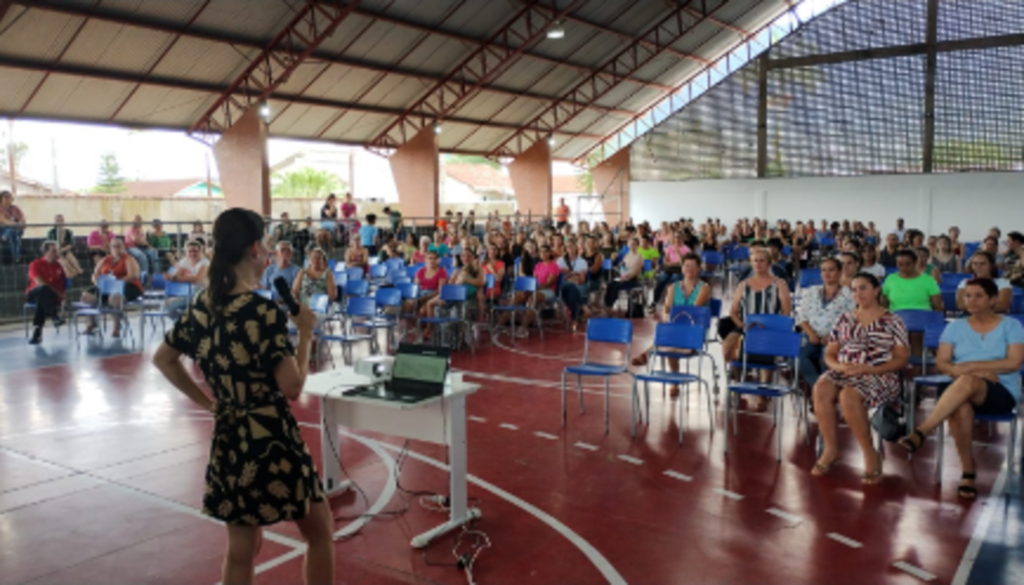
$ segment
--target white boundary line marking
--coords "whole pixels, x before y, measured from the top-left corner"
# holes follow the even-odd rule
[[[576,447],[592,451],[598,451],[600,447],[590,444],[581,442],[577,442],[573,445]]]
[[[520,428],[519,427],[513,424],[507,423],[500,423],[499,427],[510,430],[517,430]]]
[[[561,437],[549,433],[538,431],[534,431],[534,435],[538,437],[550,440],[557,440]]]
[[[671,470],[667,470],[663,472],[663,476],[664,475],[683,481],[687,482],[691,482],[694,477]]]
[[[906,572],[916,577],[925,581],[932,581],[936,579],[936,576],[920,568],[903,561],[898,561],[893,564],[893,566]]]
[[[852,548],[858,549],[863,547],[863,544],[857,541],[835,532],[831,532],[827,534],[828,539],[829,538],[845,545]]]
[[[1001,469],[989,495],[984,504],[984,509],[961,559],[951,585],[966,585],[988,531],[997,508],[1003,508],[1004,504],[1002,496],[1008,477],[1007,465],[1013,465],[1013,462],[1007,462]]]
[[[801,517],[787,512],[778,508],[773,507],[766,510],[767,513],[784,520],[794,525],[800,524],[803,520]]]
[[[738,501],[744,499],[745,496],[732,491],[717,487],[712,489],[714,492],[731,499]]]
[[[475,422],[483,423],[487,423],[487,419],[482,417],[474,416],[467,416],[468,420]]]
[[[626,585],[626,581],[603,555],[586,540],[557,519],[522,499],[494,485],[471,474],[467,474],[468,481],[479,486],[484,489],[516,506],[535,517],[565,538],[585,555],[602,574],[610,585]],[[408,456],[440,469],[447,471],[448,466],[438,461],[420,454],[412,450],[407,451]],[[380,447],[393,451],[402,451],[399,447],[385,443],[379,442]]]
[[[641,465],[645,462],[643,460],[627,455],[618,455],[617,458],[623,461],[630,463],[634,465]]]

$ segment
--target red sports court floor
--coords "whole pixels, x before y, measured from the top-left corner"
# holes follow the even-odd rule
[[[991,499],[964,505],[954,495],[959,466],[949,443],[942,486],[933,484],[934,440],[911,462],[890,444],[881,486],[861,487],[859,450],[848,432],[841,432],[845,460],[824,480],[808,476],[815,456],[788,403],[783,462],[777,464],[770,417],[744,413],[728,458],[722,453],[721,413],[711,434],[703,395],[693,390],[685,416],[685,445],[676,444],[676,405],[652,386],[653,424],[630,440],[628,383],[625,378],[612,383],[611,433],[604,434],[600,382],[587,383],[587,414],[580,416],[571,392],[568,429],[560,427],[558,384],[562,367],[581,358],[584,336],[550,330],[546,339],[485,341],[476,354],[458,354],[453,364],[484,385],[468,402],[470,492],[485,515],[478,525],[494,545],[481,553],[473,574],[479,584],[696,583],[951,583]],[[149,364],[152,341],[142,354],[113,340],[72,345],[51,332],[42,348],[28,348],[16,331],[0,336],[0,385],[0,583],[218,583],[224,528],[198,514],[212,420],[180,396]],[[369,520],[356,535],[336,544],[338,583],[466,583],[452,563],[453,536],[440,540],[424,554],[408,547],[411,537],[441,522],[444,517],[412,500],[406,514]],[[340,456],[376,508],[396,511],[404,506],[389,472],[403,441],[356,432],[342,439]],[[301,583],[302,544],[294,525],[280,524],[269,531],[259,562],[258,583]],[[414,441],[400,480],[405,489],[446,491],[445,450]],[[979,426],[977,455],[982,496],[990,492],[1005,457],[1006,428],[991,436]],[[317,462],[320,456],[317,401],[306,397],[293,406]],[[338,530],[357,522],[367,503],[351,492],[331,500]],[[636,320],[635,348],[649,342],[654,324]]]

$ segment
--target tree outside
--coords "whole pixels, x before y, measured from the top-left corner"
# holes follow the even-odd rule
[[[28,152],[29,148],[27,144],[23,142],[13,142],[6,145],[0,145],[0,161],[5,171],[10,164],[10,156],[13,151],[14,165],[15,172],[20,168],[20,163]]]
[[[282,173],[275,173],[272,179],[271,196],[277,198],[309,198],[313,199],[324,198],[331,193],[347,190],[348,186],[346,182],[336,175],[330,172],[309,167],[306,167]]]
[[[124,178],[120,173],[120,166],[113,152],[101,155],[101,165],[99,171],[99,180],[95,190],[96,192],[109,194],[122,192],[125,190],[124,183]]]

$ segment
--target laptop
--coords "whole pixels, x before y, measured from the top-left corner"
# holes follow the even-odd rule
[[[376,384],[358,387],[345,393],[347,395],[413,404],[442,395],[449,368],[450,358],[450,348],[418,344],[400,344],[392,368],[392,379]]]

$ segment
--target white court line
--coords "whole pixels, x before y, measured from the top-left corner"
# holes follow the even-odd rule
[[[828,539],[829,538],[852,548],[858,549],[863,547],[863,544],[857,541],[842,535],[834,532],[831,532],[827,534]]]
[[[732,491],[721,488],[714,488],[713,491],[721,495],[734,500],[738,501],[744,499],[745,496]]]
[[[1008,476],[1007,468],[1005,464],[1000,471],[984,506],[983,512],[968,544],[952,581],[950,585],[966,585],[988,531],[997,508],[1003,508],[1004,504],[1001,494],[1003,493]]]
[[[671,470],[667,470],[662,473],[665,475],[682,481],[689,482],[693,480],[694,477]]]
[[[932,581],[936,579],[936,576],[920,568],[903,561],[898,561],[893,564],[893,566],[906,572],[916,577],[925,581]]]
[[[475,422],[483,423],[487,423],[487,419],[482,417],[474,416],[468,416],[468,420]]]
[[[779,518],[787,521],[794,525],[799,524],[804,520],[800,517],[782,510],[774,507],[773,508],[767,509],[766,512]]]
[[[533,433],[534,435],[541,438],[552,440],[559,440],[559,436],[543,432],[537,431]]]
[[[519,427],[513,424],[507,423],[502,423],[498,426],[509,430],[518,430]]]
[[[582,442],[577,442],[573,445],[576,447],[593,451],[598,451],[600,447]]]
[[[626,585],[626,581],[603,555],[587,541],[557,519],[538,508],[514,495],[468,473],[467,480],[516,506],[535,517],[565,538],[590,560],[597,570],[600,571],[610,585]],[[449,467],[443,463],[408,449],[408,456],[448,472]],[[391,451],[400,452],[401,448],[386,443],[378,442],[380,446]]]
[[[641,465],[645,462],[643,460],[627,455],[617,455],[618,459],[636,465]]]

